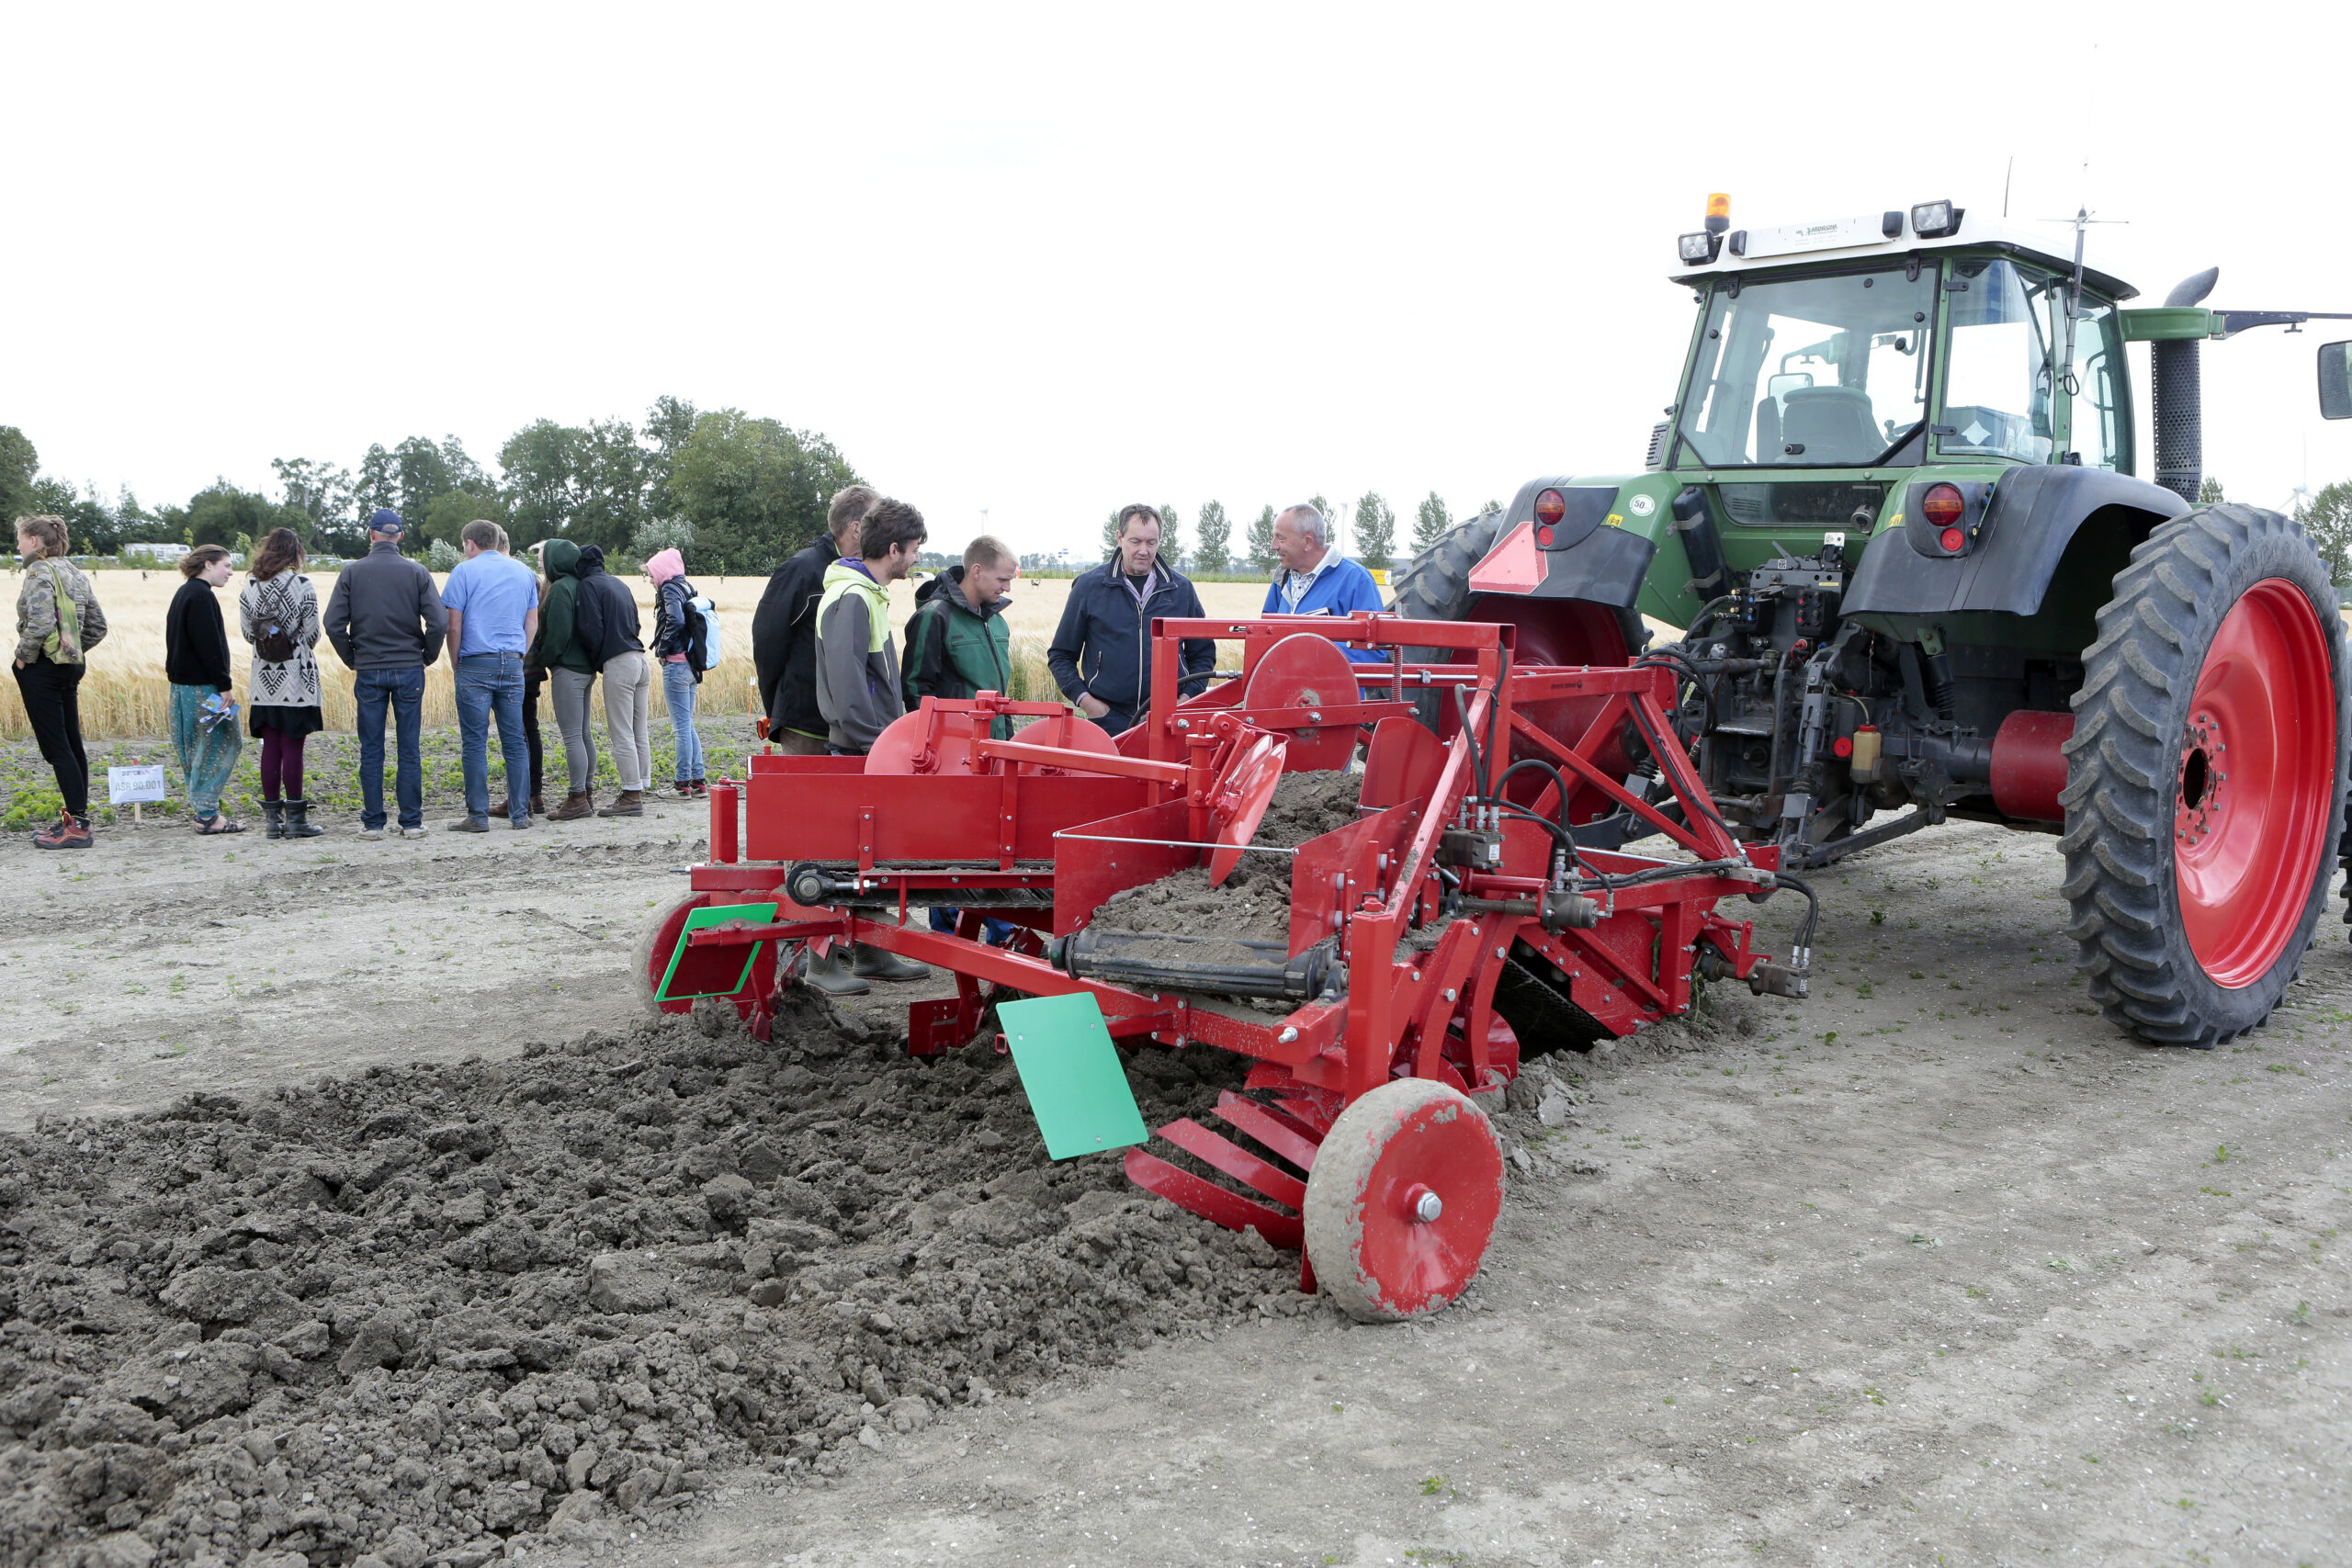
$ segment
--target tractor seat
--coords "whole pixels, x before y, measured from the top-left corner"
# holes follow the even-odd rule
[[[1889,444],[1876,423],[1868,394],[1860,389],[1826,386],[1792,389],[1784,396],[1781,422],[1782,445],[1804,444],[1803,460],[1809,464],[1863,465],[1874,460]]]

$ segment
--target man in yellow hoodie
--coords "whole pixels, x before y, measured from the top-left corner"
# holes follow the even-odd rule
[[[928,534],[921,512],[902,501],[884,497],[867,511],[858,534],[858,558],[844,557],[826,571],[817,616],[815,683],[819,708],[828,726],[828,751],[836,755],[863,755],[883,730],[904,713],[897,653],[890,636],[888,587],[911,572]],[[929,966],[862,943],[852,948],[845,975],[837,957],[811,961],[806,976],[811,985],[832,995],[856,994],[868,989],[867,977],[909,981],[928,976]]]

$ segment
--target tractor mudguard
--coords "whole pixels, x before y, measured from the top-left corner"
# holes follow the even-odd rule
[[[1497,543],[1471,572],[1471,590],[1546,599],[1581,599],[1619,609],[1630,608],[1641,592],[1657,547],[1654,541],[1626,528],[1624,518],[1615,508],[1621,487],[1551,476],[1524,484],[1505,514]],[[1550,529],[1550,543],[1540,544],[1534,508],[1538,495],[1548,489],[1559,491],[1567,503],[1560,522]]]
[[[2085,520],[2106,508],[2119,508],[2144,514],[2149,529],[2191,510],[2178,495],[2155,484],[2107,470],[2062,464],[2014,468],[1996,481],[1970,549],[1960,557],[1926,556],[1910,542],[1908,526],[1885,529],[1864,551],[1842,605],[1847,615],[1935,615],[1959,612],[1987,612],[2030,615],[2038,613],[2069,545]],[[1902,502],[1906,513],[1929,479],[1908,482]]]

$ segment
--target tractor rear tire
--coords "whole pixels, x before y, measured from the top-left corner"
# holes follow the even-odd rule
[[[2326,905],[2335,848],[2343,831],[2352,717],[2346,636],[2336,590],[2302,528],[2278,513],[2220,503],[2165,525],[2135,550],[2098,617],[2066,751],[2064,890],[2091,997],[2109,1020],[2145,1042],[2210,1048],[2266,1021],[2298,973]]]

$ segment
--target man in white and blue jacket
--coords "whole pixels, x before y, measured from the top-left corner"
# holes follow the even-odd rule
[[[1270,586],[1261,615],[1322,615],[1344,616],[1359,612],[1384,609],[1379,590],[1367,569],[1329,547],[1326,521],[1313,506],[1299,503],[1278,514],[1272,528],[1272,548],[1283,569]],[[1385,657],[1375,649],[1342,649],[1351,661],[1382,662]]]

